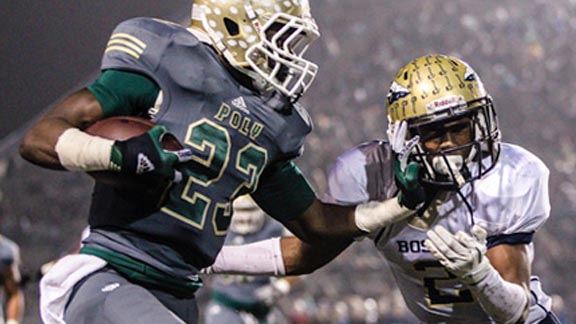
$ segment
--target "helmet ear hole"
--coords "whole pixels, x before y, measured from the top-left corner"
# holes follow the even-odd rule
[[[226,28],[229,35],[233,36],[237,36],[239,33],[239,27],[237,23],[228,18],[224,18],[224,24]]]

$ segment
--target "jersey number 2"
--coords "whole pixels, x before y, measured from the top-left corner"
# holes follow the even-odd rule
[[[415,264],[414,266],[416,271],[423,271],[427,273],[423,279],[423,283],[429,297],[430,306],[451,304],[456,303],[466,303],[473,302],[473,298],[470,290],[463,288],[457,288],[454,283],[457,282],[456,276],[447,271],[438,261],[422,261]]]

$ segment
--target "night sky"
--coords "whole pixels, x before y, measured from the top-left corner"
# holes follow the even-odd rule
[[[102,53],[110,33],[117,23],[129,17],[144,16],[152,16],[182,22],[188,19],[192,1],[182,0],[144,1],[140,0],[101,0],[97,1],[75,0],[46,1],[30,0],[19,0],[17,1],[0,1],[0,12],[2,16],[0,20],[0,62],[1,66],[0,81],[0,140],[20,128],[65,95],[92,80],[99,70]]]

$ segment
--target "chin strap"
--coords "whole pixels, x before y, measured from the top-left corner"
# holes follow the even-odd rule
[[[473,226],[475,225],[474,216],[474,212],[472,207],[469,201],[468,200],[461,191],[460,187],[456,192],[462,200],[467,208],[470,214],[471,225]],[[472,183],[471,185],[473,185]]]

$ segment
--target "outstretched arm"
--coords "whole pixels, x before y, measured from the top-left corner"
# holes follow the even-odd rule
[[[365,235],[376,231],[382,228],[412,216],[416,211],[404,207],[399,204],[397,197],[394,197],[382,202],[374,201],[352,206],[341,206],[333,204],[325,203],[317,199],[298,217],[285,223],[286,227],[303,241],[309,244],[323,246],[328,245],[332,245],[337,242]]]
[[[282,237],[269,239],[253,243],[241,245],[224,245],[213,264],[201,271],[207,274],[229,274],[262,275],[280,276],[309,274],[321,267],[333,259],[348,246],[352,243],[352,240],[328,241],[324,244],[309,245],[296,237]]]
[[[400,207],[394,207],[398,201],[394,198],[384,202],[373,202],[352,207],[348,207],[326,204],[316,199],[303,215],[285,224],[296,237],[275,238],[249,244],[223,247],[212,266],[204,269],[205,273],[217,273],[259,275],[273,275],[277,276],[309,274],[331,261],[353,242],[353,237],[366,235],[367,231],[359,228],[357,224],[358,219],[373,223],[375,229],[385,226],[413,214],[413,211]]]
[[[382,202],[375,201],[353,206],[342,206],[325,203],[315,198],[311,198],[308,207],[296,217],[283,223],[287,229],[297,237],[271,239],[246,245],[232,246],[224,246],[213,265],[204,270],[205,273],[219,273],[261,275],[274,275],[278,276],[306,274],[314,271],[329,262],[353,242],[353,238],[368,234],[413,215],[415,211],[401,206],[397,198],[395,197]],[[286,195],[287,198],[297,198],[288,201],[298,203],[307,192],[307,186],[301,186],[298,192],[300,196]],[[284,202],[283,206],[290,207],[290,203]],[[299,177],[292,177],[293,182]]]
[[[286,275],[294,275],[309,274],[322,267],[338,256],[343,251],[354,241],[352,239],[327,241],[312,245],[306,243],[295,237],[288,237],[281,240],[282,259],[284,263]]]

